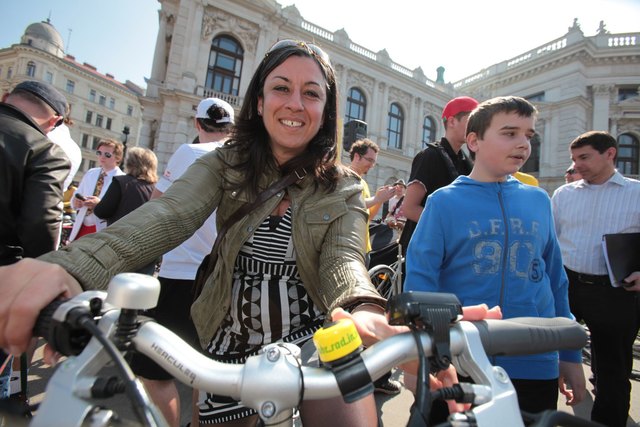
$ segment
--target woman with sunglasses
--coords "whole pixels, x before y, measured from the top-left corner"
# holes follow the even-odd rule
[[[114,176],[125,175],[119,167],[123,154],[123,144],[113,139],[104,139],[99,141],[96,153],[100,167],[90,169],[85,173],[76,190],[71,200],[73,208],[78,210],[75,222],[69,237],[69,243],[85,235],[100,231],[107,226],[107,221],[99,218],[92,211],[104,196],[111,183]]]

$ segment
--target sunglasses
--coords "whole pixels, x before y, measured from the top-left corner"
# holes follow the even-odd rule
[[[107,152],[103,152],[97,149],[96,154],[98,157],[103,156],[107,158],[110,158],[114,155],[111,153]]]
[[[290,39],[284,39],[277,42],[270,48],[265,56],[267,56],[276,50],[286,47],[295,46],[300,47],[305,49],[313,56],[320,60],[326,64],[330,64],[330,60],[328,54],[319,47],[313,44],[310,44],[303,41],[299,41]]]
[[[567,170],[566,170],[565,174],[570,175],[572,175],[576,173],[575,169],[569,169]]]
[[[373,159],[368,157],[362,156],[362,158],[366,160],[373,165],[377,164],[376,163],[376,160]]]
[[[54,125],[54,128],[56,128],[60,126],[60,125],[64,123],[64,119],[63,117],[59,117],[59,118]]]

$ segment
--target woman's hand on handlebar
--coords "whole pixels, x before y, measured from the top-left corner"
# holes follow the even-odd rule
[[[396,334],[409,331],[407,326],[393,326],[389,325],[380,308],[370,304],[366,304],[355,309],[353,313],[349,313],[341,309],[337,309],[332,312],[332,320],[337,320],[343,318],[351,318],[354,322],[359,333],[365,345],[371,345],[380,340]],[[476,321],[486,319],[502,319],[502,314],[499,306],[490,308],[485,304],[463,307],[463,320]],[[439,372],[436,376],[430,375],[430,388],[435,389],[445,387],[449,387],[458,382],[455,366],[450,365],[448,369]],[[417,362],[411,362],[401,366],[405,373],[405,386],[411,390],[415,390],[415,383],[418,366]],[[469,405],[459,404],[452,400],[447,402],[450,412],[460,412],[468,409]]]
[[[39,313],[47,304],[59,297],[69,298],[83,291],[80,286],[74,278],[58,265],[32,259],[24,259],[18,263],[0,268],[0,348],[6,349],[14,355],[18,355],[25,351],[32,336],[32,331]]]
[[[390,326],[382,308],[373,304],[364,304],[355,308],[352,313],[347,312],[341,308],[337,308],[330,314],[333,321],[345,318],[352,319],[365,346],[370,346],[381,340],[400,333],[409,331],[408,327],[402,326]]]
[[[393,326],[389,325],[386,317],[383,312],[382,308],[372,304],[364,304],[359,306],[351,313],[349,313],[340,308],[335,309],[331,314],[332,320],[337,320],[343,318],[348,318],[352,319],[361,337],[365,346],[369,346],[379,341],[399,333],[408,332],[409,328],[405,326]],[[485,304],[482,304],[473,306],[463,307],[463,320],[475,321],[486,319],[502,319],[502,314],[499,306],[490,308]]]

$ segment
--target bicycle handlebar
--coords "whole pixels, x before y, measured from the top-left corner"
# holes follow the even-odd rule
[[[136,351],[147,355],[181,382],[201,390],[231,397],[257,410],[260,416],[271,423],[289,419],[292,409],[298,406],[301,394],[307,400],[332,398],[342,394],[333,372],[323,367],[300,366],[299,347],[288,344],[269,344],[260,355],[249,357],[244,365],[225,364],[212,360],[187,344],[171,331],[152,321],[143,322],[131,339]],[[523,425],[514,391],[506,373],[502,368],[490,364],[487,355],[519,355],[566,349],[578,349],[586,345],[586,333],[580,325],[566,318],[517,318],[508,320],[460,321],[450,328],[450,348],[458,373],[474,378],[475,406],[472,411],[478,426],[498,425],[503,420],[513,420],[510,425]],[[77,320],[86,316],[99,317],[98,328],[116,342],[119,317],[132,308],[114,306],[108,301],[117,301],[121,306],[126,299],[111,297],[112,288],[107,299],[105,292],[89,291],[42,311],[34,333],[45,338],[57,351],[72,355],[64,364],[73,364],[72,369],[58,368],[48,383],[46,396],[31,425],[55,427],[55,420],[62,420],[60,426],[71,426],[69,419],[82,421],[90,412],[92,404],[86,400],[91,393],[91,379],[108,361],[101,344],[78,331]],[[409,332],[390,337],[364,350],[360,357],[373,381],[397,365],[416,359],[418,355],[415,338]],[[418,332],[426,356],[432,355],[433,339],[427,332]]]

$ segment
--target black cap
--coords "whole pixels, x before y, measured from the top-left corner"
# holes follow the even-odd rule
[[[64,95],[63,95],[51,85],[44,82],[34,81],[24,81],[16,86],[13,91],[19,90],[31,93],[39,98],[49,105],[58,115],[65,116],[67,109],[67,101]]]

